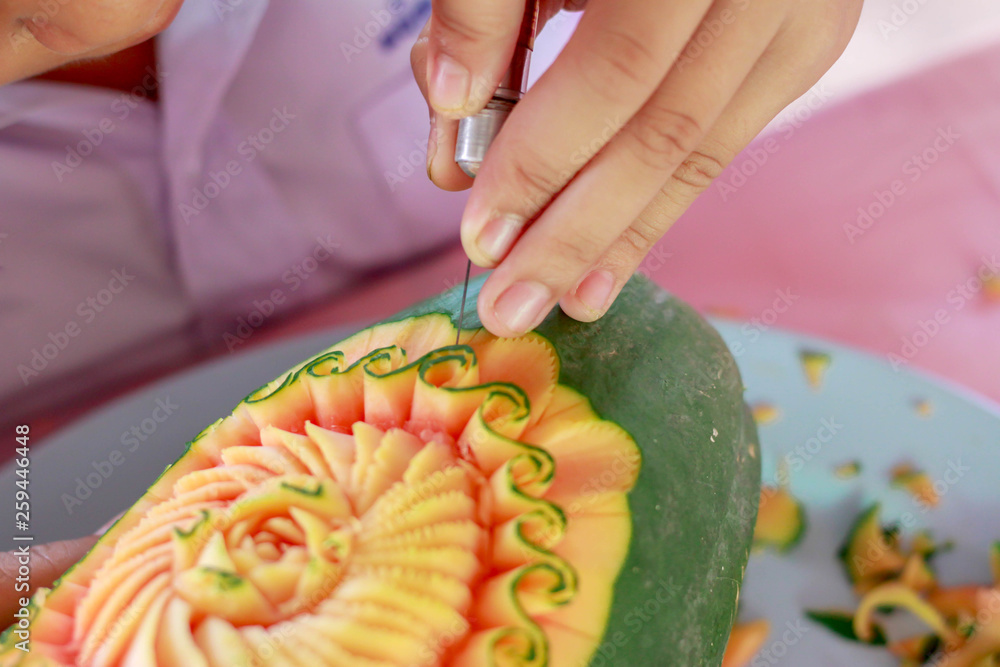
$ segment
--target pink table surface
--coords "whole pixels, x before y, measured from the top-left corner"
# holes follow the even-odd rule
[[[803,123],[785,120],[745,151],[666,236],[658,248],[663,260],[650,259],[649,270],[655,280],[703,310],[723,310],[751,322],[743,329],[748,345],[767,327],[775,326],[826,337],[872,351],[899,368],[919,367],[1000,401],[1000,86],[1000,43],[828,109],[817,96],[804,98],[788,112]]]

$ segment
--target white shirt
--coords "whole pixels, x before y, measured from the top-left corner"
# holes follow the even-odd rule
[[[188,0],[171,26],[157,38],[160,103],[117,91],[41,81],[20,82],[0,89],[0,228],[1,306],[4,334],[0,402],[11,417],[41,402],[52,404],[122,375],[143,373],[203,350],[236,349],[260,323],[354,283],[368,273],[456,240],[465,195],[440,191],[426,177],[427,110],[410,71],[409,48],[430,13],[430,0],[301,1],[269,4],[266,0]],[[557,36],[534,60],[537,77],[563,43]],[[569,33],[574,21],[559,21],[548,31]]]

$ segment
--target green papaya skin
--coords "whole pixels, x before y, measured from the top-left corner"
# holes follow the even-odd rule
[[[639,479],[629,498],[633,521],[632,547],[618,579],[608,628],[588,667],[703,666],[720,665],[736,612],[739,592],[750,550],[760,491],[760,451],[755,423],[743,400],[743,385],[735,361],[718,333],[690,307],[639,275],[632,278],[604,318],[594,323],[577,322],[556,308],[536,330],[554,344],[561,360],[560,382],[585,394],[602,417],[617,422],[633,436],[642,451],[643,460]],[[460,286],[396,315],[388,321],[440,311],[457,320],[462,295]],[[467,308],[463,328],[481,327],[474,306]],[[475,304],[484,276],[470,282],[467,304]]]

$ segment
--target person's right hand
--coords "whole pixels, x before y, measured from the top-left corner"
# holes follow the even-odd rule
[[[81,538],[38,545],[30,548],[30,582],[19,582],[19,569],[24,564],[25,556],[16,551],[0,552],[0,629],[8,627],[15,619],[15,614],[20,607],[20,598],[30,598],[37,588],[50,586],[71,566],[82,558],[97,542],[99,535],[92,535]],[[26,590],[18,590],[22,585],[27,585]]]
[[[432,111],[427,170],[433,182],[449,191],[471,187],[460,227],[463,246],[474,264],[495,269],[480,289],[477,306],[482,325],[498,336],[519,336],[536,327],[557,302],[568,316],[588,322],[602,317],[651,248],[747,144],[787,105],[808,90],[845,49],[857,23],[862,0],[542,0],[542,19],[562,8],[584,10],[575,32],[551,66],[519,102],[488,151],[474,182],[455,165],[454,150],[459,119],[478,112],[488,102],[509,64],[522,21],[526,0],[434,0],[431,18],[410,54],[414,75]]]
[[[9,0],[0,4],[0,85],[31,77],[72,62],[106,56],[143,42],[166,28],[173,21],[184,0]]]

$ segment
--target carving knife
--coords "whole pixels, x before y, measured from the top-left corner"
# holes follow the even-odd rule
[[[481,112],[462,119],[459,124],[454,160],[466,174],[475,178],[489,148],[508,117],[527,90],[529,68],[538,22],[539,0],[527,0],[521,27],[510,65],[493,96]],[[467,266],[458,324],[459,331],[456,346],[460,338],[471,270],[471,259]]]

